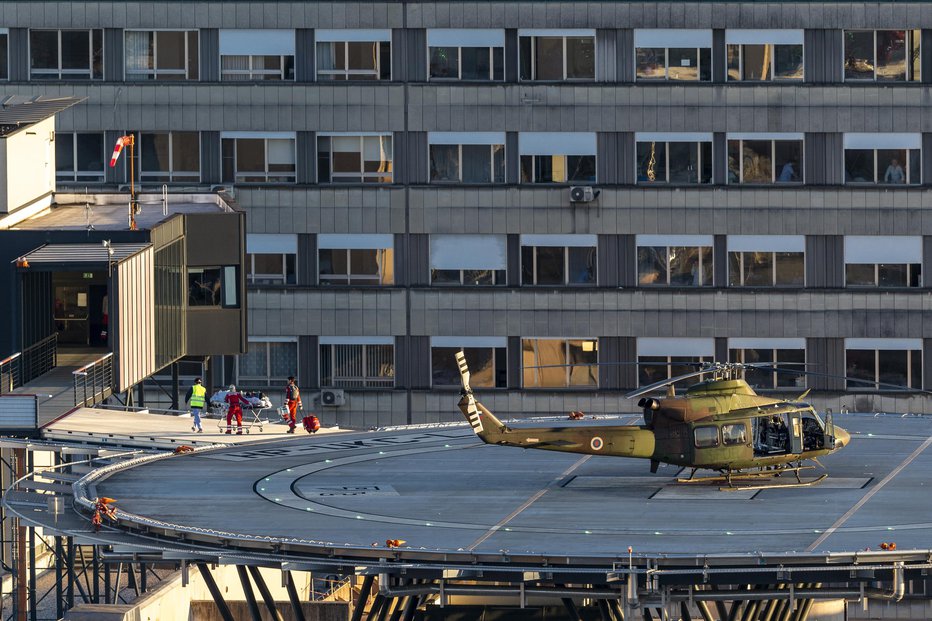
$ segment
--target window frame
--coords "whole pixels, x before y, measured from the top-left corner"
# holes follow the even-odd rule
[[[123,32],[123,47],[124,51],[123,70],[123,79],[127,82],[168,81],[198,81],[200,77],[200,29],[188,28],[158,28],[154,29],[136,28],[125,28]],[[158,69],[158,34],[163,32],[183,32],[185,69]],[[152,34],[152,69],[130,69],[127,65],[127,34],[131,32],[144,32]],[[190,33],[195,33],[196,39],[194,47],[197,53],[197,65],[194,69],[194,74],[192,78]],[[179,80],[167,79],[159,76],[181,76]]]
[[[877,186],[885,188],[914,187],[922,185],[922,173],[923,159],[922,148],[887,148],[876,147],[872,148],[843,148],[843,152],[844,184],[859,187],[870,187]],[[907,159],[903,162],[904,166],[905,179],[902,184],[887,182],[880,179],[886,175],[886,171],[881,172],[879,162],[879,151],[905,151]],[[854,181],[848,179],[848,170],[847,157],[849,151],[872,151],[874,181]],[[912,173],[911,158],[915,152],[919,157],[917,168],[920,174],[920,181],[911,181]]]
[[[521,337],[521,389],[538,390],[598,390],[600,385],[599,366],[599,337]],[[541,370],[537,365],[525,366],[524,361],[525,341],[560,341],[563,345],[563,360],[570,360],[570,349],[571,343],[577,341],[581,343],[594,343],[595,363],[565,363],[565,369],[564,385],[559,386],[529,385],[526,379],[526,374],[530,371],[539,373]],[[588,384],[572,384],[573,369],[579,367],[594,367],[596,370],[594,374],[594,383]],[[540,362],[538,353],[534,349],[534,362]],[[584,351],[585,345],[581,345]]]
[[[521,286],[534,287],[598,287],[598,246],[597,242],[593,245],[553,245],[531,244],[521,244]],[[542,248],[554,248],[562,250],[563,266],[563,282],[559,284],[538,284],[538,250]],[[593,256],[592,272],[594,277],[592,282],[570,282],[570,249],[589,249]],[[524,253],[525,249],[530,249],[532,258],[531,272],[532,282],[528,283],[524,281],[525,270]]]
[[[435,350],[446,349],[458,349],[463,351],[474,350],[487,350],[491,352],[492,370],[492,385],[476,384],[477,370],[472,371],[472,385],[486,390],[500,390],[508,388],[507,339],[503,337],[439,337],[431,337],[430,346],[431,388],[438,390],[460,389],[461,385],[458,373],[453,381],[449,384],[437,383],[435,379]],[[494,343],[490,341],[500,341]]]
[[[523,154],[519,155],[519,171],[522,173],[520,183],[526,185],[544,185],[563,186],[575,184],[596,184],[598,171],[597,154],[580,154]],[[537,179],[537,173],[538,169],[537,162],[538,158],[563,158],[563,169],[569,172],[568,157],[593,157],[593,175],[592,179],[570,179],[568,173],[566,181],[543,181]],[[523,177],[524,166],[520,162],[525,158],[531,158],[531,169],[533,176],[526,181]]]
[[[645,46],[635,47],[634,53],[635,73],[635,82],[653,83],[670,82],[675,83],[712,82],[712,63],[711,59],[712,51],[712,47],[696,47],[690,46],[680,47],[667,45],[665,46]],[[684,49],[696,51],[697,64],[696,68],[698,77],[694,80],[674,78],[670,78],[670,67],[669,54],[671,49],[683,50]],[[664,49],[664,77],[640,77],[638,74],[638,49]],[[702,79],[702,72],[703,50],[708,50],[709,64],[708,79]]]
[[[315,81],[323,83],[361,81],[392,81],[393,75],[391,41],[378,39],[368,40],[337,40],[315,41],[314,47],[315,57],[314,67],[315,71]],[[375,69],[349,69],[350,56],[348,48],[349,43],[368,43],[374,46],[376,54]],[[344,69],[320,69],[319,62],[318,46],[325,43],[330,44],[343,44]],[[389,57],[387,61],[388,77],[382,78],[383,69],[382,48],[382,43],[388,43]],[[370,80],[356,76],[375,76]],[[341,77],[323,77],[321,76],[343,76]]]
[[[0,50],[3,54],[4,62],[0,64],[0,81],[10,81],[9,34],[9,28],[0,28]],[[31,56],[30,58],[30,65],[31,63]]]
[[[257,82],[272,81],[295,81],[295,55],[253,54],[225,54],[220,56],[220,81],[235,82],[244,82],[253,81]],[[223,59],[227,57],[235,57],[240,56],[247,58],[248,69],[223,69]],[[257,58],[275,57],[279,57],[279,70],[254,68],[254,64]],[[287,62],[290,57],[291,65],[290,78]],[[245,76],[240,79],[233,78],[229,76]],[[269,78],[265,76],[277,76],[277,78]]]
[[[57,80],[64,81],[70,80],[81,81],[104,80],[104,66],[106,54],[106,43],[104,39],[102,28],[29,28],[28,55],[29,81]],[[63,69],[62,32],[84,32],[88,34],[88,70]],[[57,70],[49,69],[35,69],[32,65],[33,57],[32,32],[55,32],[57,36]],[[94,46],[95,32],[99,33],[100,41],[100,72],[95,75],[94,57]],[[7,32],[7,80],[9,80],[9,36]],[[88,77],[80,77],[83,73]]]
[[[297,141],[295,135],[285,136],[274,135],[270,136],[240,136],[234,135],[224,136],[221,132],[221,171],[223,171],[226,158],[224,154],[224,141],[233,141],[233,155],[232,159],[233,171],[233,179],[224,179],[224,183],[228,183],[248,185],[263,184],[293,184],[297,182]],[[239,171],[238,166],[238,140],[263,140],[263,147],[264,171]],[[292,150],[294,157],[294,170],[290,172],[284,171],[270,171],[269,152],[269,140],[290,140],[292,144]],[[239,180],[243,177],[265,177],[261,180]],[[269,179],[272,177],[281,177],[285,179]]]
[[[504,82],[504,67],[505,63],[504,58],[504,46],[490,46],[448,45],[427,45],[427,81],[442,82],[446,83],[455,82],[468,82],[472,83],[477,82]],[[463,48],[470,49],[487,49],[489,56],[489,76],[485,79],[465,79],[461,76],[463,71],[462,54]],[[433,49],[442,49],[445,48],[455,48],[457,51],[457,77],[433,77],[431,74],[431,58]],[[500,79],[495,77],[495,50],[501,50],[502,70],[502,76]]]
[[[739,179],[731,182],[729,173],[731,169],[727,165],[727,154],[726,157],[726,181],[728,185],[759,186],[763,187],[776,186],[800,186],[805,185],[805,166],[804,162],[805,152],[805,138],[730,138],[726,137],[726,154],[731,152],[731,142],[739,142],[738,150],[742,154],[739,160]],[[744,142],[770,142],[771,181],[767,182],[744,182],[744,159],[743,154]],[[776,170],[777,165],[776,148],[778,142],[799,142],[798,172],[799,181],[778,181],[779,174]]]
[[[245,256],[246,266],[246,279],[247,285],[264,286],[271,286],[281,285],[285,286],[297,284],[298,278],[297,255],[292,253],[280,253],[282,254],[262,252],[252,253],[247,252]],[[268,256],[277,256],[281,258],[282,262],[282,274],[257,274],[255,270],[255,258],[257,255]],[[288,265],[288,258],[293,256],[294,266],[294,273],[293,278],[294,282],[289,282]],[[279,276],[281,276],[281,282],[260,282],[267,280],[273,280]]]
[[[518,82],[539,82],[548,83],[571,82],[593,82],[598,80],[597,34],[532,34],[522,35],[519,30],[518,39]],[[561,38],[562,77],[555,80],[546,80],[537,78],[536,55],[537,43],[540,38]],[[591,38],[594,52],[593,59],[593,77],[577,78],[567,78],[568,63],[567,44],[569,38],[579,39],[584,38]],[[522,46],[521,41],[524,37],[530,39],[530,66],[531,78],[521,78],[521,70],[522,66],[521,55]]]
[[[201,153],[202,137],[200,131],[188,131],[169,130],[165,131],[139,131],[125,132],[135,135],[135,163],[137,174],[137,179],[140,184],[145,182],[158,184],[201,183],[202,176],[201,165]],[[169,144],[168,157],[169,170],[165,171],[144,171],[142,165],[143,159],[143,136],[167,135]],[[198,168],[196,172],[174,170],[175,137],[180,133],[197,135],[197,150]],[[156,178],[160,175],[169,179]]]
[[[714,184],[715,148],[713,140],[678,140],[674,139],[658,140],[637,140],[636,134],[635,151],[635,185],[647,187],[663,186],[667,187],[690,186],[708,186]],[[671,172],[670,163],[670,144],[684,144],[695,145],[697,152],[697,182],[670,181]],[[637,154],[639,145],[649,143],[653,144],[660,143],[664,145],[665,169],[664,167],[666,179],[662,181],[654,180],[639,180],[639,168],[640,164]],[[710,172],[708,181],[700,181],[701,174],[705,167],[703,148],[705,144],[709,145]]]
[[[296,377],[300,377],[300,356],[298,352],[298,338],[281,339],[272,337],[247,337],[247,354],[242,354],[235,356],[234,369],[235,385],[241,389],[250,386],[273,388],[283,379],[279,376],[272,374],[272,362],[271,358],[272,344],[293,344],[296,367],[292,374]],[[265,359],[266,377],[254,376],[243,376],[240,370],[241,357],[248,354],[249,343],[265,345]]]
[[[669,245],[665,246],[645,245],[636,242],[635,256],[636,256],[635,267],[636,271],[637,286],[649,288],[658,287],[693,288],[702,288],[715,286],[714,282],[715,278],[714,273],[714,245],[705,245],[701,246],[687,245]],[[708,254],[711,264],[709,283],[702,282],[696,285],[671,284],[672,273],[670,267],[670,248],[694,248],[699,249],[699,260],[697,272],[702,280],[704,280],[705,273],[703,269],[704,263],[704,257]],[[641,283],[641,276],[639,250],[642,248],[665,248],[664,258],[665,262],[666,282],[660,283]],[[707,253],[702,249],[709,249]]]
[[[106,137],[104,132],[82,131],[73,131],[61,132],[55,131],[56,147],[59,136],[68,135],[72,136],[72,153],[73,163],[70,177],[66,178],[62,178],[62,171],[57,170],[58,164],[58,160],[56,157],[56,169],[55,173],[57,182],[67,184],[87,183],[96,184],[101,184],[106,183]],[[102,167],[99,171],[82,171],[78,169],[78,135],[95,135],[101,137],[101,163]],[[99,180],[78,179],[83,176],[88,177],[94,176],[99,178]]]
[[[748,434],[747,425],[743,422],[735,422],[733,423],[724,423],[720,428],[720,437],[722,446],[739,446],[748,444],[749,435]],[[741,440],[730,436],[733,433],[732,428],[736,430],[740,428],[742,431]],[[729,432],[726,432],[726,428],[729,428]]]
[[[726,83],[734,83],[745,82],[750,83],[773,82],[795,84],[805,82],[805,45],[801,43],[765,43],[726,43],[725,48],[726,61],[725,74]],[[769,77],[765,79],[750,80],[744,78],[745,45],[766,46],[771,61],[768,67]],[[801,50],[801,57],[802,75],[798,77],[774,77],[776,62],[776,46],[799,46]],[[739,47],[738,62],[738,70],[739,78],[732,78],[728,64],[728,49],[731,45]]]
[[[327,157],[328,173],[328,178],[325,182],[318,178],[318,184],[342,186],[356,184],[370,186],[387,186],[395,183],[395,143],[394,134],[390,132],[384,133],[354,133],[350,134],[334,133],[317,133],[316,142],[319,173],[323,157]],[[359,142],[359,173],[334,172],[333,138],[357,138]],[[388,138],[390,142],[391,154],[391,159],[387,160],[388,170],[381,172],[366,172],[365,167],[365,138],[373,138],[371,137]],[[326,151],[321,149],[321,139],[326,139],[329,144]],[[378,179],[385,176],[392,177],[387,181],[379,181]],[[344,181],[335,179],[335,174],[337,179],[349,179]],[[372,177],[372,181],[365,180]]]
[[[390,287],[395,285],[394,272],[394,247],[384,247],[382,248],[318,248],[317,255],[317,272],[318,282],[321,286],[348,287]],[[388,283],[382,281],[384,277],[379,274],[364,274],[356,275],[352,273],[353,252],[375,252],[377,257],[379,252],[390,251],[387,259],[392,265],[392,282]],[[324,251],[336,252],[341,251],[346,251],[346,258],[347,274],[331,274],[325,275],[321,273],[321,267],[320,253]],[[363,281],[371,281],[377,278],[381,282],[360,282]]]
[[[363,341],[350,338],[343,342],[328,338],[322,339],[318,346],[319,384],[321,388],[347,388],[357,390],[374,389],[378,390],[393,389],[396,385],[396,345],[394,341],[390,342]],[[361,345],[361,367],[363,371],[363,377],[336,377],[334,370],[336,366],[337,347],[353,347]],[[383,377],[365,375],[365,369],[369,367],[370,347],[391,347],[392,354],[390,383]],[[325,348],[329,348],[329,366],[330,374],[329,383],[325,382],[325,366],[324,362]],[[357,385],[351,382],[361,382]]]
[[[780,251],[770,250],[761,250],[757,251],[747,250],[727,250],[728,266],[728,286],[735,288],[806,288],[806,260],[805,251],[787,250]],[[771,281],[769,285],[754,284],[750,285],[746,284],[745,254],[766,253],[771,255]],[[778,255],[786,255],[788,254],[800,255],[803,261],[803,282],[799,284],[782,284],[777,282],[778,260]],[[738,255],[739,282],[735,283],[732,278],[733,274],[732,268],[733,262],[732,255]]]
[[[428,183],[442,185],[463,184],[487,186],[505,184],[506,163],[505,144],[469,144],[429,143],[427,160],[428,170]],[[490,158],[489,169],[491,182],[463,181],[463,146],[488,146]],[[433,180],[432,175],[432,148],[437,147],[450,147],[457,146],[457,179],[452,181],[442,180]],[[502,165],[500,171],[500,181],[496,181],[496,147],[500,147]]]
[[[883,82],[887,84],[906,83],[922,83],[921,38],[921,29],[902,29],[906,36],[905,55],[905,80],[891,79],[878,79],[877,70],[877,32],[892,32],[900,29],[881,28],[877,29],[864,28],[860,29],[853,29],[842,29],[841,63],[842,73],[842,82],[869,83]],[[873,69],[871,78],[847,77],[846,72],[847,57],[846,50],[846,36],[848,32],[857,33],[870,32],[872,36],[872,65]],[[919,37],[919,75],[916,79],[912,77],[912,51],[917,33]]]
[[[850,346],[845,342],[845,375],[850,377],[848,371],[849,366],[848,359],[848,352],[873,352],[873,380],[845,380],[845,390],[855,392],[880,392],[897,394],[903,392],[907,393],[923,390],[924,357],[922,347],[913,348],[867,347]],[[883,387],[876,385],[880,382],[889,383],[881,380],[880,356],[881,352],[906,352],[907,384],[901,388]],[[918,376],[919,386],[912,386],[914,357],[918,353]]]
[[[849,263],[845,262],[845,287],[856,289],[882,288],[887,289],[913,289],[922,288],[922,263]],[[882,285],[880,281],[880,267],[885,266],[901,265],[906,267],[906,285]],[[873,266],[874,276],[874,280],[873,284],[869,284],[849,283],[848,274],[848,266],[856,266],[854,265],[869,266]],[[910,284],[915,276],[918,279],[915,285]]]
[[[185,271],[185,310],[197,312],[224,309],[237,309],[242,307],[243,292],[240,291],[240,267],[236,265],[225,265],[218,264],[209,266],[187,265]],[[209,270],[218,270],[220,287],[218,292],[220,300],[218,304],[191,304],[190,279],[193,272],[199,271],[203,273]],[[233,280],[235,287],[236,302],[232,305],[228,301],[228,283],[227,272],[228,268],[234,270]]]

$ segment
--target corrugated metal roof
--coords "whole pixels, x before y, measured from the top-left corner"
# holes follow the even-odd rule
[[[86,98],[70,97],[53,98],[37,97],[26,97],[13,95],[4,97],[0,94],[0,136],[4,136],[23,128],[48,118],[84,100]]]
[[[83,263],[100,263],[105,264],[109,261],[107,249],[101,244],[47,244],[27,253],[24,257],[31,265],[48,264]],[[114,262],[119,262],[150,246],[150,243],[116,243],[111,245],[114,254],[109,259]]]

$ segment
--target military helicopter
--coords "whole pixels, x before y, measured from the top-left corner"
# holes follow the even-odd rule
[[[825,423],[812,406],[804,402],[808,390],[793,401],[758,395],[740,375],[742,370],[749,368],[783,370],[769,365],[746,363],[705,363],[696,371],[657,382],[629,393],[628,398],[641,397],[637,405],[644,410],[644,425],[589,425],[546,427],[508,427],[476,400],[469,384],[470,375],[464,352],[457,352],[456,358],[462,381],[462,395],[458,406],[479,438],[489,444],[593,455],[604,455],[650,460],[650,472],[655,473],[661,463],[691,468],[690,477],[676,479],[680,483],[725,483],[729,489],[811,486],[823,480],[827,474],[803,482],[800,472],[814,467],[802,463],[836,452],[851,443],[849,433],[834,424],[829,411]],[[676,395],[673,384],[708,374],[712,378],[694,384],[681,396]],[[780,485],[771,480],[783,474],[795,474],[796,482]],[[642,397],[662,387],[668,389],[664,398]],[[698,470],[718,471],[718,476],[694,477]],[[793,370],[797,373],[820,375],[824,374]],[[754,485],[755,481],[766,481],[766,485]]]

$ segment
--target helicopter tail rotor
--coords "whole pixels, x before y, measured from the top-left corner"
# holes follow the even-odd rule
[[[454,354],[461,377],[462,388],[461,393],[462,397],[458,405],[475,433],[486,442],[495,441],[491,438],[509,429],[486,408],[477,402],[470,386],[470,372],[463,350]],[[484,419],[494,429],[486,429],[483,423]]]

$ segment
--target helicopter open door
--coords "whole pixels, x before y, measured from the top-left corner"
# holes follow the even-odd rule
[[[826,409],[825,414],[826,418],[825,423],[824,442],[823,447],[832,451],[835,447],[835,428],[833,420],[833,413],[831,409]]]
[[[793,412],[789,414],[790,422],[789,431],[790,439],[790,453],[795,454],[799,454],[803,452],[803,432],[800,412]]]

